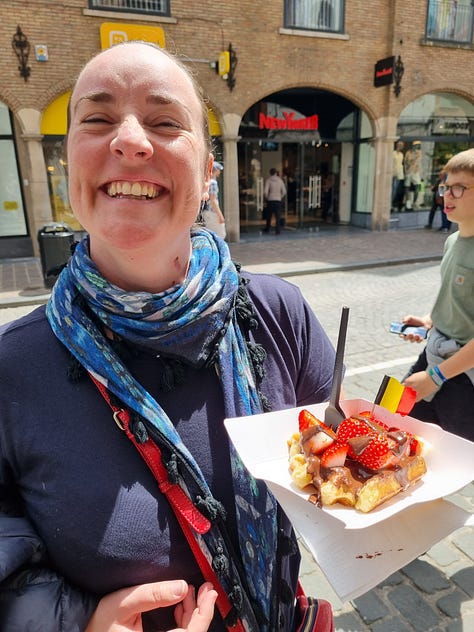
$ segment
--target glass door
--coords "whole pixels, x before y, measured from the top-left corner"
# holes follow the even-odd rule
[[[339,171],[341,143],[289,142],[275,142],[259,140],[248,140],[238,143],[239,163],[239,192],[241,232],[252,232],[262,230],[264,223],[263,213],[264,201],[264,183],[269,174],[270,168],[276,168],[286,185],[287,193],[284,199],[281,216],[287,229],[303,229],[313,227],[323,222],[339,223],[338,203]]]

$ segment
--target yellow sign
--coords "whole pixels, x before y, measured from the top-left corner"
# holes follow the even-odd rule
[[[15,201],[4,201],[4,205],[3,203],[4,209],[6,211],[13,211],[18,209],[18,203]]]
[[[230,70],[230,51],[224,51],[219,54],[218,63],[218,72],[221,77],[228,74]]]
[[[165,48],[165,34],[163,29],[159,27],[132,24],[114,23],[103,23],[100,27],[101,46],[102,50],[109,48],[117,44],[128,41],[137,40],[151,42],[156,44],[162,48]]]

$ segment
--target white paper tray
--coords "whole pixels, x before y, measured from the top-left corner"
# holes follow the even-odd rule
[[[323,420],[326,403],[247,417],[227,419],[225,424],[231,439],[245,464],[254,477],[265,479],[341,600],[347,601],[362,595],[397,570],[428,550],[431,546],[462,526],[474,524],[472,515],[442,498],[460,489],[474,479],[474,444],[444,431],[436,425],[425,423],[410,417],[394,415],[379,407],[374,410],[378,419],[413,432],[423,439],[428,472],[418,484],[369,514],[362,514],[350,508],[318,508],[307,501],[308,493],[303,493],[292,484],[288,466],[287,440],[298,428],[298,413],[304,407]],[[372,404],[364,399],[341,401],[342,408],[348,416],[372,408]]]
[[[340,521],[349,529],[365,528],[388,518],[413,505],[442,498],[460,489],[474,479],[474,444],[453,434],[443,431],[439,426],[419,421],[411,417],[390,413],[385,409],[375,406],[375,417],[388,424],[407,430],[421,437],[424,445],[423,452],[428,471],[420,481],[406,491],[400,493],[368,514],[359,513],[352,508],[336,505],[319,509],[311,504],[310,508],[315,516],[320,510]],[[293,493],[301,502],[301,511],[307,511],[309,492],[301,490],[293,483],[289,472],[287,440],[298,428],[298,412],[305,407],[323,421],[326,403],[246,417],[227,419],[225,423],[228,433],[245,465],[254,476],[265,480],[278,498],[281,488]],[[341,406],[348,416],[372,409],[372,403],[362,399],[341,401]]]

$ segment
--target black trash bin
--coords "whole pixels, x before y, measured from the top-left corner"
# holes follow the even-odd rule
[[[75,241],[74,231],[66,224],[55,222],[51,222],[42,227],[38,233],[38,238],[40,254],[44,283],[45,287],[52,287],[62,269],[66,264],[71,256],[72,252],[72,247]]]

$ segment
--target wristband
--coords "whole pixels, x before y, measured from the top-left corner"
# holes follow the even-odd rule
[[[431,367],[426,370],[426,372],[438,388],[442,386],[443,383],[436,373],[434,371]]]
[[[447,379],[442,372],[439,367],[440,366],[435,365],[433,368],[434,371],[440,379],[442,383],[446,382],[447,380]]]

